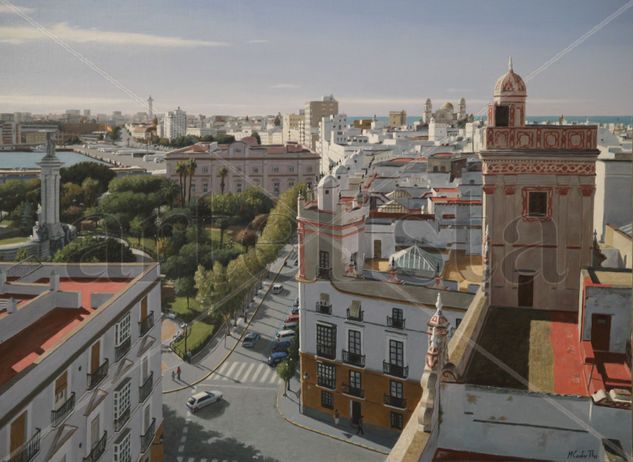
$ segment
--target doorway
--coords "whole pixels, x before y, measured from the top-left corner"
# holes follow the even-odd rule
[[[610,338],[611,316],[609,315],[592,313],[591,338],[591,343],[594,350],[599,351],[609,351]]]
[[[373,241],[373,258],[376,259],[381,259],[382,257],[382,251],[381,253],[382,245],[382,241],[378,239]]]
[[[533,307],[533,297],[534,275],[519,275],[518,282],[518,306],[523,307]]]
[[[357,425],[360,417],[361,415],[361,403],[357,401],[351,401],[351,416],[352,424]]]

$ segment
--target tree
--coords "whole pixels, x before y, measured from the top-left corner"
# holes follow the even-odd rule
[[[180,202],[183,207],[185,203],[185,189],[187,174],[187,165],[185,161],[180,161],[177,163],[176,172],[179,176],[180,194]]]
[[[229,171],[226,167],[222,167],[219,172],[218,175],[219,176],[221,181],[220,184],[221,193],[224,194],[225,186],[225,179],[228,175]]]
[[[255,138],[257,142],[258,145],[261,145],[261,138],[258,132],[256,131],[252,131],[251,136]]]
[[[80,237],[72,241],[54,255],[53,262],[133,262],[137,260],[129,247],[118,239],[92,236],[88,237]]]
[[[89,207],[95,205],[99,196],[102,192],[100,190],[100,185],[99,181],[91,177],[86,177],[81,184],[84,205]]]
[[[235,235],[234,240],[242,245],[247,248],[253,246],[257,241],[257,235],[254,231],[244,228]]]
[[[283,396],[287,396],[287,391],[290,391],[290,381],[294,376],[296,372],[296,363],[289,359],[288,359],[279,363],[276,368],[276,371],[279,377],[283,380],[285,384]]]
[[[80,162],[69,167],[65,167],[60,170],[61,182],[64,183],[73,183],[82,186],[87,177],[97,181],[99,185],[98,192],[99,195],[107,191],[110,181],[116,177],[116,173],[107,165],[89,161],[85,162]]]
[[[274,126],[276,127],[280,127],[282,124],[282,118],[281,113],[279,113],[275,116],[274,121]]]
[[[33,180],[9,180],[2,184],[0,184],[0,211],[12,212],[18,208],[23,202],[27,201],[31,202],[31,206],[35,206],[39,200],[40,186],[40,182],[38,178]]]
[[[197,163],[194,158],[190,159],[189,159],[186,165],[187,173],[189,177],[189,182],[188,195],[187,204],[191,204],[191,197],[192,183],[195,172],[197,168]]]
[[[29,258],[30,256],[29,252],[27,247],[22,247],[17,250],[15,260],[18,261],[23,261]]]
[[[190,297],[195,296],[196,292],[194,278],[192,276],[179,278],[175,281],[175,291],[177,296],[182,296],[186,297],[187,303],[187,309],[190,310]]]

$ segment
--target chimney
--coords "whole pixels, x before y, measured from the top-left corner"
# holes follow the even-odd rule
[[[17,305],[15,300],[12,296],[11,298],[9,298],[6,306],[6,310],[8,314],[11,314],[15,312],[16,310]]]
[[[50,277],[50,290],[54,291],[58,291],[59,289],[60,278],[58,273],[56,271],[52,271]]]

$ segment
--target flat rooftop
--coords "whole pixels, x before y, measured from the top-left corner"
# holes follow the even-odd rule
[[[476,340],[476,346],[465,373],[465,381],[470,384],[535,391],[566,395],[589,396],[599,389],[631,388],[631,373],[623,354],[605,353],[593,353],[588,341],[580,343],[578,333],[578,316],[576,312],[548,311],[523,308],[491,307]]]
[[[79,293],[79,307],[61,307],[53,305],[46,307],[42,315],[35,317],[35,304],[41,309],[41,304],[55,298],[38,298],[50,290],[50,282],[48,277],[41,277],[31,282],[22,281],[18,278],[9,277],[0,298],[13,298],[18,301],[15,314],[10,314],[5,311],[0,314],[0,327],[6,335],[12,335],[0,344],[0,386],[4,385],[14,377],[32,366],[42,357],[62,343],[73,333],[82,328],[91,315],[100,309],[105,299],[100,299],[99,306],[92,307],[92,298],[93,294],[116,296],[128,288],[133,277],[120,278],[96,277],[60,277],[59,288],[60,292]],[[33,304],[33,320],[23,329],[14,333],[10,330],[11,317],[23,312],[28,315],[28,311]],[[37,293],[24,296],[25,289]]]

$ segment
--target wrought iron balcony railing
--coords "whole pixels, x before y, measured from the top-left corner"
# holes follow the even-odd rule
[[[40,447],[40,434],[41,432],[39,428],[36,428],[31,438],[12,453],[11,454],[7,462],[28,462],[34,459],[35,456],[39,453]]]
[[[365,367],[365,355],[359,353],[351,352],[346,350],[342,350],[342,356],[343,362],[360,367]]]
[[[399,397],[395,397],[388,394],[384,394],[384,404],[387,405],[398,408],[402,409],[406,409],[406,399]]]
[[[58,409],[51,411],[51,422],[53,426],[56,426],[63,421],[66,416],[74,409],[75,403],[75,394],[73,391],[70,396]]]
[[[396,377],[403,378],[408,378],[408,366],[405,366],[396,364],[392,364],[386,361],[383,361],[383,373]]]
[[[363,310],[359,310],[356,312],[352,312],[348,307],[347,312],[347,318],[348,320],[359,321],[363,321],[363,314],[364,314]]]
[[[154,323],[154,313],[152,310],[145,319],[139,321],[140,336],[142,337],[153,327]]]
[[[327,388],[333,390],[336,388],[334,379],[327,378],[325,377],[317,376],[317,383],[319,386]]]
[[[330,268],[319,268],[318,271],[318,278],[331,280],[332,278],[332,269]]]
[[[353,396],[361,398],[364,398],[364,390],[361,388],[345,385],[343,389],[343,393]]]
[[[319,313],[324,314],[331,315],[332,311],[332,306],[330,303],[326,303],[321,301],[317,301],[316,304],[316,311]]]
[[[87,374],[88,378],[88,389],[90,390],[94,388],[106,377],[108,373],[109,364],[109,360],[107,357],[102,364],[93,372]]]
[[[131,339],[129,336],[127,339],[123,341],[120,345],[116,346],[115,347],[115,362],[117,362],[122,358],[124,357],[126,353],[130,350],[131,344]]]
[[[97,462],[105,452],[107,439],[107,430],[95,445],[94,444],[88,456],[83,458],[83,462]]]
[[[119,416],[115,418],[114,422],[114,426],[115,432],[119,432],[122,429],[129,419],[130,415],[130,408],[128,405],[128,408],[121,412]]]
[[[139,388],[139,402],[144,402],[147,397],[151,394],[153,387],[153,370],[141,386]]]
[[[145,432],[145,434],[141,435],[141,453],[145,453],[151,444],[155,434],[155,427],[156,419],[153,417],[152,422]]]

